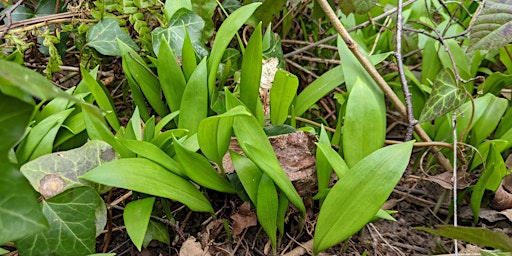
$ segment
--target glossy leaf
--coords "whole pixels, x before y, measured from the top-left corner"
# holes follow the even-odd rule
[[[245,115],[249,116],[251,114],[242,106],[238,106],[220,115],[212,116],[205,119],[200,122],[199,129],[197,134],[198,140],[202,153],[210,159],[222,166],[222,160],[230,144],[232,132],[233,116],[241,115]]]
[[[164,7],[164,13],[167,19],[171,19],[175,12],[182,8],[189,9],[187,10],[192,10],[192,7],[191,0],[176,0],[174,1],[166,1]]]
[[[186,80],[188,80],[195,69],[196,69],[197,65],[196,54],[193,47],[190,37],[186,29],[185,32],[185,36],[183,44],[182,53],[182,63],[183,73],[185,77]]]
[[[179,111],[175,111],[161,118],[159,122],[156,124],[155,128],[155,132],[154,137],[158,136],[165,126],[167,126],[173,119],[179,115]]]
[[[344,120],[343,135],[343,146],[344,158],[349,167],[354,165],[369,154],[382,147],[384,143],[386,132],[386,115],[385,108],[382,107],[382,100],[381,96],[374,93],[369,86],[363,83],[361,79],[356,79],[348,98]]]
[[[206,58],[204,58],[191,76],[183,93],[178,124],[178,128],[189,130],[189,134],[191,135],[197,132],[200,122],[207,117],[208,111],[208,98],[207,75]]]
[[[94,189],[87,187],[79,187],[68,190],[63,193],[56,196],[41,203],[44,214],[49,221],[50,225],[50,230],[29,236],[15,242],[20,254],[25,255],[48,255],[52,254],[63,255],[85,255],[94,253],[95,249],[95,238],[96,230],[94,222],[95,218],[95,212],[97,205],[97,201],[101,199]]]
[[[420,116],[419,122],[425,122],[433,120],[444,115],[462,105],[466,98],[464,88],[457,86],[453,72],[451,69],[448,68],[441,71],[433,85],[432,92],[425,105]]]
[[[260,180],[258,188],[256,208],[257,212],[257,217],[260,224],[263,228],[267,234],[270,240],[273,250],[276,251],[277,235],[276,237],[277,229],[278,201],[278,197],[276,188],[271,178],[265,174],[263,174]]]
[[[80,69],[83,80],[88,87],[100,109],[106,111],[105,117],[109,124],[116,131],[120,128],[120,124],[114,104],[114,103],[107,89],[104,85],[100,85],[92,75],[87,71],[83,65],[81,65]],[[99,66],[97,66],[92,73],[96,73]]]
[[[152,32],[153,50],[158,57],[162,36],[166,39],[176,56],[181,56],[185,34],[185,29],[188,33],[195,50],[198,55],[203,57],[209,54],[202,42],[202,34],[205,24],[203,19],[199,15],[192,11],[182,7],[181,9],[177,10],[170,19],[167,28],[161,27],[156,28]]]
[[[374,217],[386,200],[399,180],[408,165],[414,141],[410,141],[402,144],[394,145],[377,150],[362,160],[350,169],[349,173],[336,183],[327,196],[320,210],[315,232],[313,246],[314,255],[315,254],[347,239],[362,228]]]
[[[141,199],[128,203],[126,206],[123,213],[123,218],[127,233],[134,244],[140,252],[142,248],[142,246],[144,239],[148,226],[155,199],[155,197],[150,197],[148,198]]]
[[[231,41],[233,37],[238,30],[253,13],[262,3],[253,3],[244,6],[240,8],[231,14],[222,24],[217,31],[216,38],[213,44],[212,48],[211,53],[208,59],[208,87],[210,98],[214,93],[215,83],[217,75],[218,68],[225,50]]]
[[[437,41],[431,38],[427,38],[425,44],[422,55],[421,83],[425,85],[429,85],[435,81],[437,75],[442,67],[437,52]]]
[[[0,136],[2,139],[2,143],[0,143],[0,156],[7,156],[7,152],[14,147],[25,134],[29,122],[33,111],[34,111],[34,105],[25,102],[13,97],[3,94],[0,89],[0,111],[2,114],[0,117]]]
[[[162,38],[162,43],[160,44],[159,53],[157,60],[157,67],[159,79],[162,89],[164,95],[167,103],[171,111],[175,111],[179,110],[182,98],[183,92],[186,86],[186,81],[184,75],[172,49],[170,47],[165,38]]]
[[[63,122],[67,117],[74,109],[69,109],[64,111],[57,114],[51,116],[42,121],[32,128],[28,134],[18,147],[16,151],[16,155],[19,163],[25,163],[38,157],[52,152],[55,138]]]
[[[305,212],[305,207],[300,197],[286,174],[281,167],[273,150],[264,132],[260,127],[258,122],[254,116],[235,116],[233,124],[233,129],[240,146],[248,158],[252,160],[260,169],[272,179],[275,184],[287,197],[293,205],[295,205],[304,216]],[[226,96],[227,108],[230,109],[243,104],[230,93],[226,90]]]
[[[326,157],[326,159],[338,177],[339,178],[341,178],[345,176],[349,172],[349,168],[347,164],[346,163],[336,151],[332,148],[330,144],[323,143],[319,142],[320,143],[317,143],[318,150]]]
[[[470,45],[467,51],[482,50],[495,50],[510,43],[512,36],[512,4],[510,1],[490,0],[485,3],[485,6],[477,17],[471,29],[470,36]]]
[[[501,155],[494,143],[491,143],[488,151],[484,173],[481,175],[476,184],[473,188],[470,205],[473,212],[474,222],[477,223],[479,218],[480,207],[485,190],[489,190],[495,192],[500,185],[502,180],[507,174],[507,168]]]
[[[436,226],[436,229],[425,228],[421,227],[415,229],[425,231],[429,233],[446,237],[453,239],[457,239],[468,242],[474,244],[478,244],[498,249],[505,251],[512,251],[512,239],[505,233],[501,231],[495,231],[488,228],[472,227],[455,227],[447,225],[443,225],[439,226]]]
[[[152,240],[156,240],[162,242],[166,244],[170,244],[170,237],[169,232],[167,228],[163,223],[150,219],[144,239],[143,243],[143,247],[147,247]]]
[[[282,70],[278,70],[275,75],[273,86],[270,90],[270,117],[272,125],[279,125],[284,124],[288,116],[290,105],[291,107],[292,102],[296,95],[299,83],[298,78],[294,75],[286,71]]]
[[[317,147],[316,154],[316,169],[318,185],[318,192],[321,193],[328,189],[330,182],[331,178],[332,170],[331,164],[329,163],[325,153]],[[330,141],[328,137],[327,133],[324,127],[322,125],[318,140],[318,144],[322,144],[326,146],[326,147],[330,147]]]
[[[224,178],[219,174],[206,158],[199,154],[195,152],[190,151],[182,146],[179,142],[175,141],[174,146],[176,153],[176,157],[178,161],[182,166],[187,176],[193,181],[198,184],[207,188],[222,192],[229,193],[235,193],[233,186]]]
[[[257,60],[262,60],[262,39],[261,22],[256,28],[251,37],[248,43],[243,57],[240,78],[240,99],[247,107],[253,115],[257,116],[257,113],[262,111],[261,107],[258,106],[258,101],[260,101],[260,82],[262,71],[262,62]]]
[[[121,143],[128,149],[141,157],[143,157],[153,161],[159,164],[163,167],[177,175],[184,177],[186,177],[185,172],[180,164],[170,156],[154,144],[145,141],[129,140],[121,140]]]
[[[476,120],[471,130],[471,145],[478,145],[492,133],[497,127],[504,113],[508,106],[508,101],[503,98],[499,98],[491,94],[487,94],[479,98],[484,98],[486,102],[486,106],[483,110],[483,114]]]
[[[512,84],[512,74],[504,74],[500,72],[493,72],[493,73],[486,77],[484,82],[478,86],[479,91],[483,91],[484,95],[486,93],[491,93],[497,96],[501,93],[502,89],[506,88]],[[512,67],[508,69],[512,71]]]
[[[180,202],[184,204],[194,211],[205,212],[214,212],[207,199],[191,183],[176,175],[168,171],[159,165],[149,160],[142,158],[123,158],[97,167],[80,177],[84,179],[98,183],[116,187],[128,189],[156,196],[172,199]]]
[[[137,45],[130,36],[126,32],[122,30],[118,23],[117,19],[109,18],[105,18],[96,24],[90,27],[90,29],[88,32],[88,45],[92,47],[102,54],[110,56],[121,56],[121,52],[118,45],[117,40],[121,41],[132,49],[138,51],[139,49]]]
[[[340,65],[326,72],[316,79],[301,92],[297,97],[295,107],[295,116],[301,116],[314,104],[338,86],[342,84],[344,81],[343,67]]]
[[[230,150],[230,156],[234,166],[237,174],[246,192],[249,197],[254,204],[257,205],[257,197],[258,189],[260,182],[261,178],[263,174],[257,165],[248,158],[242,155],[236,153]]]
[[[511,147],[510,139],[505,140],[503,139],[495,139],[493,140],[489,140],[484,142],[479,145],[478,144],[477,151],[479,153],[475,153],[471,163],[471,165],[469,169],[471,171],[478,167],[482,164],[484,160],[482,159],[487,159],[490,149],[490,145],[493,144],[498,152],[502,152],[507,149]]]

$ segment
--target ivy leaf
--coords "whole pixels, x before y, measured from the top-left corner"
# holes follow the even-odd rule
[[[442,70],[435,81],[433,87],[432,92],[421,113],[419,123],[433,120],[448,113],[449,112],[457,108],[463,104],[466,98],[466,94],[463,87],[457,86],[453,72],[450,68]]]
[[[487,0],[480,14],[476,19],[474,24],[471,29],[470,38],[470,45],[467,51],[484,50],[495,50],[512,42],[512,1],[508,0],[507,1],[501,0]]]
[[[208,51],[204,46],[202,42],[202,32],[205,26],[204,20],[194,12],[184,8],[182,8],[175,12],[171,19],[169,21],[169,26],[166,28],[159,27],[152,31],[153,49],[158,56],[162,36],[168,41],[176,56],[181,56],[181,54],[185,37],[185,28],[187,31],[195,51],[201,57],[208,55]]]
[[[122,30],[118,23],[116,19],[107,18],[109,19],[104,19],[97,24],[91,27],[88,36],[88,44],[99,52],[104,55],[113,56],[121,56],[121,53],[119,49],[118,44],[116,39],[118,39],[136,51],[139,49],[135,42],[131,38],[127,33]]]
[[[67,191],[41,203],[44,214],[49,221],[50,225],[50,230],[32,235],[15,242],[20,254],[23,255],[86,255],[94,253],[95,245],[95,236],[96,230],[94,222],[95,218],[95,210],[98,204],[98,200],[102,200],[93,188],[87,187],[79,187]]]
[[[345,15],[348,15],[353,12],[357,14],[364,14],[370,11],[379,1],[377,0],[342,0],[340,4],[340,7],[342,11]]]

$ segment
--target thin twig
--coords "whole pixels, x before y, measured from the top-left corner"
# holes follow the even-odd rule
[[[398,71],[404,95],[406,105],[406,109],[408,121],[407,130],[405,138],[405,142],[411,140],[413,135],[414,130],[414,126],[417,124],[417,120],[415,120],[413,112],[412,99],[412,95],[409,89],[403,66],[402,47],[402,30],[403,26],[402,5],[403,0],[398,0],[397,13],[397,20],[396,43],[396,48],[395,55],[397,63]]]
[[[359,50],[359,49],[332,9],[326,0],[316,0],[324,11],[339,34],[348,47],[364,68],[374,80],[394,106],[405,118],[407,113],[404,105],[371,63]],[[436,148],[432,148],[433,151],[440,165],[447,170],[451,171],[453,169],[449,160]],[[423,141],[428,142],[432,141],[428,135],[421,126],[417,125],[414,127],[417,134]]]
[[[453,153],[453,206],[453,223],[454,227],[458,227],[457,216],[458,215],[457,198],[458,181],[457,172],[457,136],[456,121],[457,115],[456,111],[454,111],[452,119],[453,131],[453,148],[454,146]],[[458,244],[457,239],[454,239],[454,243],[455,253],[456,256],[458,255]]]

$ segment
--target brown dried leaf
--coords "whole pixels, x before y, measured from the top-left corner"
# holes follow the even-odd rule
[[[258,225],[257,224],[257,217],[255,212],[250,210],[250,203],[248,202],[244,202],[239,209],[238,212],[231,216],[231,219],[233,219],[233,236],[237,236],[242,233],[243,230],[249,227]]]
[[[449,190],[453,189],[453,174],[451,171],[447,171],[437,175],[429,177],[431,181],[436,183],[442,187]],[[473,184],[473,179],[471,179],[469,174],[466,172],[461,171],[457,173],[458,180],[457,183],[457,188],[460,189],[464,189],[468,187]]]
[[[503,210],[512,208],[512,175],[507,175],[502,181],[493,198],[490,203],[490,207],[497,210]]]
[[[179,256],[202,256],[211,255],[207,252],[204,252],[200,243],[196,241],[197,240],[193,237],[189,237],[182,245],[182,246],[179,252]]]

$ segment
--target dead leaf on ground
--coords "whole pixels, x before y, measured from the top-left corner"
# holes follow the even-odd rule
[[[502,181],[493,198],[490,203],[490,207],[497,210],[503,210],[512,208],[512,175],[507,175]]]
[[[189,237],[182,245],[182,246],[179,252],[179,256],[204,256],[211,255],[207,252],[203,251],[201,244],[199,242],[198,243],[194,237]]]
[[[243,230],[249,227],[258,225],[257,224],[257,217],[255,212],[250,210],[250,203],[248,202],[244,202],[240,207],[237,213],[234,214],[230,217],[233,221],[233,228],[232,233],[233,231],[233,236],[237,236],[241,234]]]
[[[440,174],[433,176],[429,178],[432,182],[436,183],[442,187],[446,189],[452,190],[453,188],[453,174],[451,171],[447,171]],[[464,189],[468,187],[473,184],[474,179],[471,178],[471,175],[466,172],[461,171],[457,173],[458,180],[457,181],[457,188],[460,189]]]

